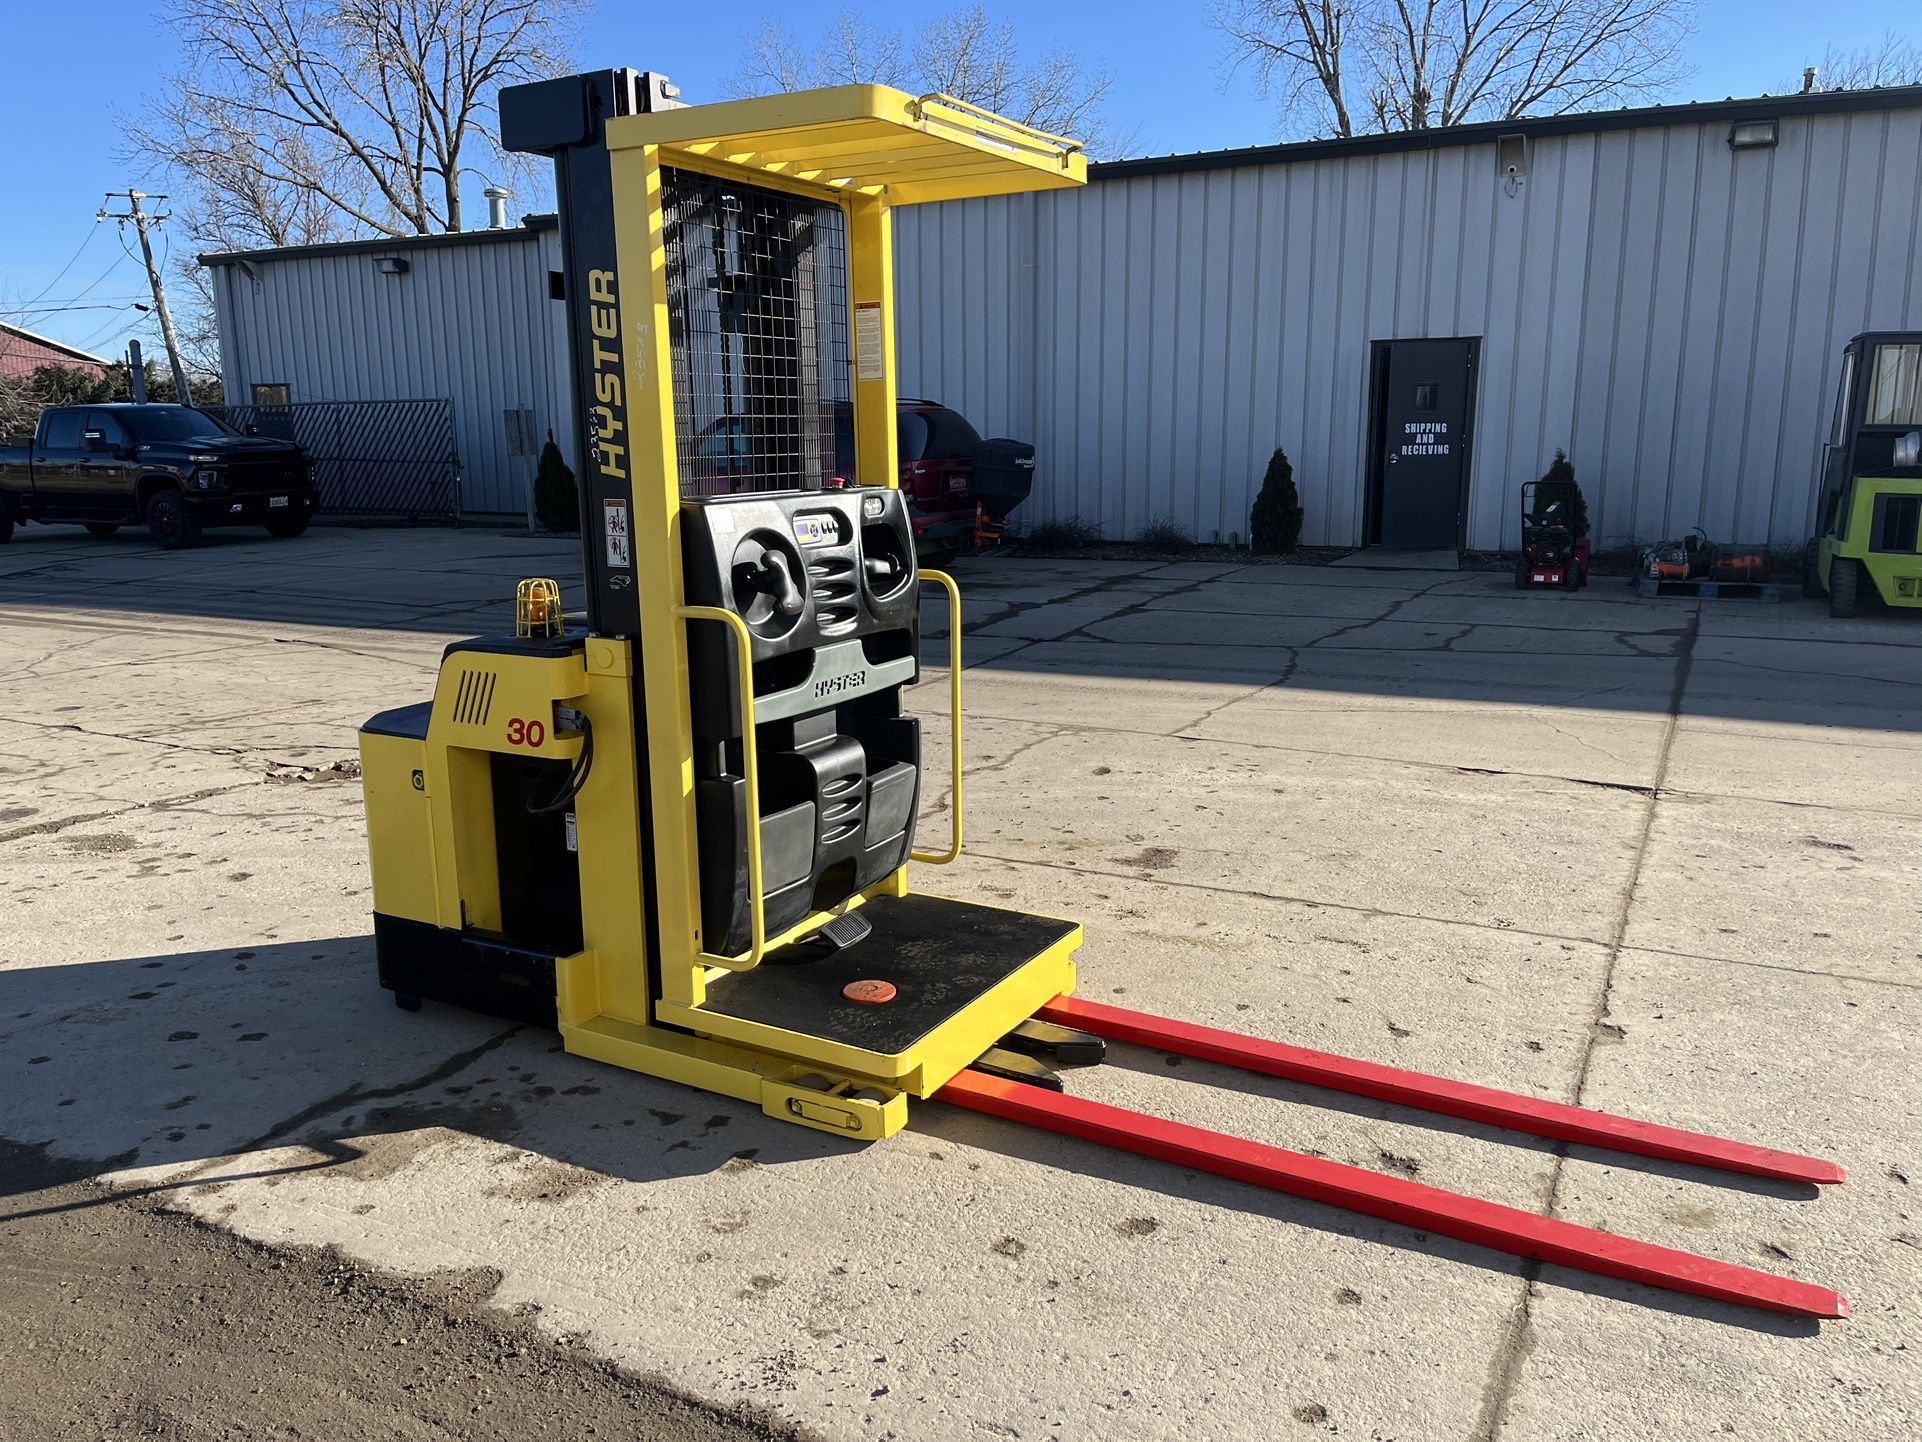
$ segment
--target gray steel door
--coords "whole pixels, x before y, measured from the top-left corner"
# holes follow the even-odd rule
[[[1382,378],[1380,451],[1375,461],[1379,482],[1379,544],[1386,549],[1444,548],[1457,546],[1464,500],[1467,434],[1473,407],[1475,341],[1469,339],[1390,341]]]

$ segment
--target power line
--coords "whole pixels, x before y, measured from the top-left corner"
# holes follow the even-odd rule
[[[123,264],[121,258],[115,258],[105,270],[84,288],[67,298],[67,303],[76,303],[88,296]]]
[[[138,303],[134,298],[130,297],[104,298],[94,303],[48,306],[10,312],[15,318],[35,317],[107,310],[120,311]]]
[[[145,315],[137,314],[131,318],[123,320],[120,315],[109,317],[105,324],[94,331],[81,341],[75,343],[76,349],[89,350],[111,338],[115,338],[137,327],[145,319]]]
[[[68,272],[91,243],[98,230],[98,221],[86,234],[82,241],[59,271],[40,292],[23,303],[29,307],[42,299]]]

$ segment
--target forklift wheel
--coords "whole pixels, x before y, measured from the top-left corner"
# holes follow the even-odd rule
[[[410,1012],[418,1012],[422,1006],[422,998],[416,995],[394,992],[393,997],[395,1005],[401,1009]]]
[[[1529,583],[1530,569],[1525,560],[1517,564],[1514,577],[1514,584],[1516,589],[1526,589]]]
[[[1845,618],[1857,616],[1859,608],[1859,588],[1861,576],[1861,565],[1859,561],[1845,557],[1835,557],[1831,563],[1829,582],[1829,612],[1832,617]]]
[[[1564,576],[1564,588],[1571,591],[1581,588],[1585,581],[1585,575],[1578,561],[1571,560],[1565,569]]]

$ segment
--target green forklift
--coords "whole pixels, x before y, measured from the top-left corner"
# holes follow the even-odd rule
[[[1824,454],[1816,533],[1806,556],[1803,590],[1810,597],[1828,596],[1830,615],[1849,618],[1876,599],[1893,608],[1922,608],[1922,350],[1922,332],[1868,332],[1851,339],[1844,352],[1841,380]]]

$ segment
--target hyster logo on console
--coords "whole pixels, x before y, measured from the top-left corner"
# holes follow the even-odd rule
[[[813,695],[815,699],[862,689],[866,686],[867,674],[864,669],[817,681],[813,689]]]

